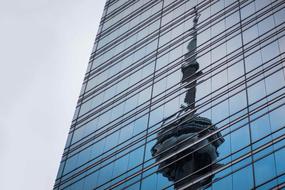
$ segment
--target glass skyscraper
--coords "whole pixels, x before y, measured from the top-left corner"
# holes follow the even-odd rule
[[[284,0],[107,0],[88,66],[53,190],[131,189],[130,190],[192,189],[223,190],[276,189],[285,188],[285,6]]]

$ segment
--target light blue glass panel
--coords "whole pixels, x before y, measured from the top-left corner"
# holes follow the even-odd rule
[[[285,52],[285,36],[281,38],[280,37],[279,42],[280,52],[283,53]],[[284,58],[284,53],[283,56]],[[284,63],[283,64],[284,66]]]
[[[268,115],[266,115],[252,122],[251,123],[252,137],[253,141],[259,140],[259,139],[263,138],[263,137],[271,132],[270,125],[270,121]]]
[[[253,40],[259,36],[258,33],[258,29],[257,25],[254,25],[248,29],[246,29],[243,33],[244,44],[246,44]]]
[[[141,186],[139,181],[138,183],[136,183],[132,185],[129,187],[128,188],[128,189],[135,190],[141,190]]]
[[[275,22],[275,24],[276,26],[285,22],[285,8],[282,9],[274,14]]]
[[[285,171],[285,161],[284,163],[285,157],[285,148],[282,148],[282,149],[276,152],[275,155],[276,163],[277,175],[283,174]],[[283,142],[284,144],[284,141]]]
[[[149,190],[149,189],[153,190],[157,190],[157,174],[154,174],[148,177],[142,181],[142,190]]]
[[[232,190],[232,176],[227,176],[229,177],[226,177],[218,181],[212,185],[212,189],[215,190]]]
[[[267,32],[273,28],[274,28],[274,21],[273,16],[269,16],[269,17],[265,19],[258,23],[258,29],[259,35],[261,35]]]
[[[63,174],[65,174],[69,172],[78,166],[78,159],[79,155],[77,154],[69,158],[66,162],[66,163]]]
[[[241,92],[231,96],[229,99],[229,108],[230,114],[233,114],[245,108],[247,104],[246,99],[246,93],[244,89],[243,91],[240,90],[244,88],[244,86],[241,86],[243,87],[236,89],[239,90]]]
[[[258,11],[271,3],[271,1],[265,0],[260,0],[257,2],[255,2],[255,6],[256,10],[254,11]]]
[[[113,178],[117,177],[118,176],[127,171],[128,165],[127,163],[129,162],[129,156],[128,154],[119,159],[115,161],[113,174]]]
[[[138,119],[134,122],[133,135],[134,136],[146,130],[147,129],[148,115],[144,115],[144,116]]]
[[[256,13],[255,12],[255,6],[254,2],[252,2],[248,4],[241,9],[241,16],[242,20],[246,18],[252,14]]]
[[[245,126],[241,128],[236,131],[231,133],[231,147],[232,152],[234,152],[241,149],[242,148],[250,144],[250,138],[249,129],[248,125]]]
[[[252,167],[250,166],[247,167],[239,171],[234,173],[233,176],[233,190],[248,190],[253,188],[253,178]]]
[[[104,146],[106,139],[104,139],[100,140],[99,142],[97,142],[91,146],[92,148],[90,149],[92,149],[90,153],[90,158],[94,158],[100,156],[103,152]]]
[[[241,35],[238,35],[228,40],[226,46],[226,50],[227,54],[231,53],[235,51],[238,51],[241,47],[242,43],[241,45]]]
[[[124,127],[120,130],[120,136],[119,143],[121,143],[125,141],[131,137],[133,136],[134,122],[131,123]]]
[[[256,83],[248,88],[249,104],[251,104],[255,102],[260,100],[262,98],[266,96],[266,90],[265,83],[262,79],[260,82]],[[264,103],[263,101],[262,103]]]
[[[284,115],[285,111],[285,106],[281,106],[280,108],[276,109],[269,114],[270,118],[271,125],[272,129],[272,131],[275,131],[285,126],[285,119]],[[283,133],[285,132],[283,131],[280,132],[276,134],[273,134],[273,136],[277,136],[278,134],[278,136]],[[284,105],[284,100],[280,103],[283,103]]]
[[[274,42],[268,45],[263,48],[262,49],[261,51],[262,55],[262,59],[264,63],[275,57],[279,55],[279,48],[277,42]]]
[[[282,70],[278,70],[280,71],[276,72],[265,79],[266,89],[267,94],[269,94],[273,93],[277,90],[283,87],[284,87],[285,83],[284,82],[284,77],[283,73],[284,74]]]
[[[72,140],[72,144],[75,143],[80,140],[84,138],[94,132],[98,129],[97,126],[98,118],[96,118],[94,119],[75,130],[74,133]]]
[[[101,169],[100,168],[98,179],[98,185],[101,184],[103,184],[108,181],[112,179],[112,175],[114,167],[114,163],[112,161],[112,163],[106,166]]]
[[[139,164],[141,164],[143,160],[144,150],[144,146],[143,146],[139,148],[130,153],[130,155],[128,165],[128,169],[130,169],[138,165]]]
[[[270,155],[254,163],[255,177],[256,185],[258,185],[276,176],[275,164],[274,160],[274,156],[272,155]]]
[[[84,190],[93,190],[97,185],[98,175],[99,173],[97,172],[95,172],[85,178],[84,180],[85,180],[84,186]]]
[[[84,185],[84,180],[81,180],[79,181],[75,183],[74,183],[66,188],[63,189],[65,190],[74,190],[83,189]]]
[[[245,58],[246,71],[248,72],[261,65],[262,63],[262,61],[260,51],[258,51]]]
[[[229,104],[228,100],[226,100],[220,103],[216,106],[212,108],[212,122],[214,123],[219,122],[224,119],[228,117],[229,115]],[[227,122],[227,121],[228,120],[224,121]]]
[[[104,152],[108,150],[109,150],[117,145],[119,137],[119,131],[115,132],[107,137],[106,138],[106,142],[104,148]]]

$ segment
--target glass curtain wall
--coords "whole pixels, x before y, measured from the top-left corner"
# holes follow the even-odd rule
[[[107,0],[82,87],[53,190],[129,189],[133,190],[188,189],[226,190],[243,189],[267,189],[285,187],[285,67],[285,4],[283,0]],[[170,179],[169,175],[177,175],[179,163],[187,162],[195,165],[195,157],[203,148],[200,142],[207,142],[204,147],[221,139],[223,141],[216,149],[217,157],[189,172],[178,179]],[[180,141],[168,146],[164,153],[154,154],[153,149],[159,143],[166,143],[168,138],[181,135],[181,122],[187,117],[187,121],[203,122],[196,118],[206,118],[204,129],[195,132],[193,136],[185,137],[187,144],[179,148]],[[191,82],[181,80],[184,76],[181,67],[190,60],[195,61],[199,65],[195,72],[200,75],[190,74]],[[185,98],[191,89],[193,100],[191,109],[185,105]],[[208,135],[202,131],[215,127]],[[195,46],[188,47],[196,39]],[[173,129],[176,133],[168,134]],[[219,136],[211,139],[213,135]]]

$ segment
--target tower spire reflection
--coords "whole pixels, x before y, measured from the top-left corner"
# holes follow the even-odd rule
[[[196,60],[197,52],[196,54],[197,48],[197,26],[198,20],[200,16],[197,11],[196,7],[194,7],[195,15],[195,16],[193,20],[193,26],[191,30],[192,38],[187,47],[188,51],[185,55],[185,60],[181,67],[182,73],[182,83],[186,83],[188,84],[184,87],[189,90],[187,90],[186,95],[184,101],[186,104],[185,108],[194,110],[195,108],[196,87],[197,80],[195,79],[203,73],[201,71],[197,72],[199,69],[199,64]]]

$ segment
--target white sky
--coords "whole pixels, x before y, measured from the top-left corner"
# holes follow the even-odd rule
[[[83,79],[105,2],[105,0],[0,0],[0,129],[0,190],[48,190],[52,189],[62,153]]]

